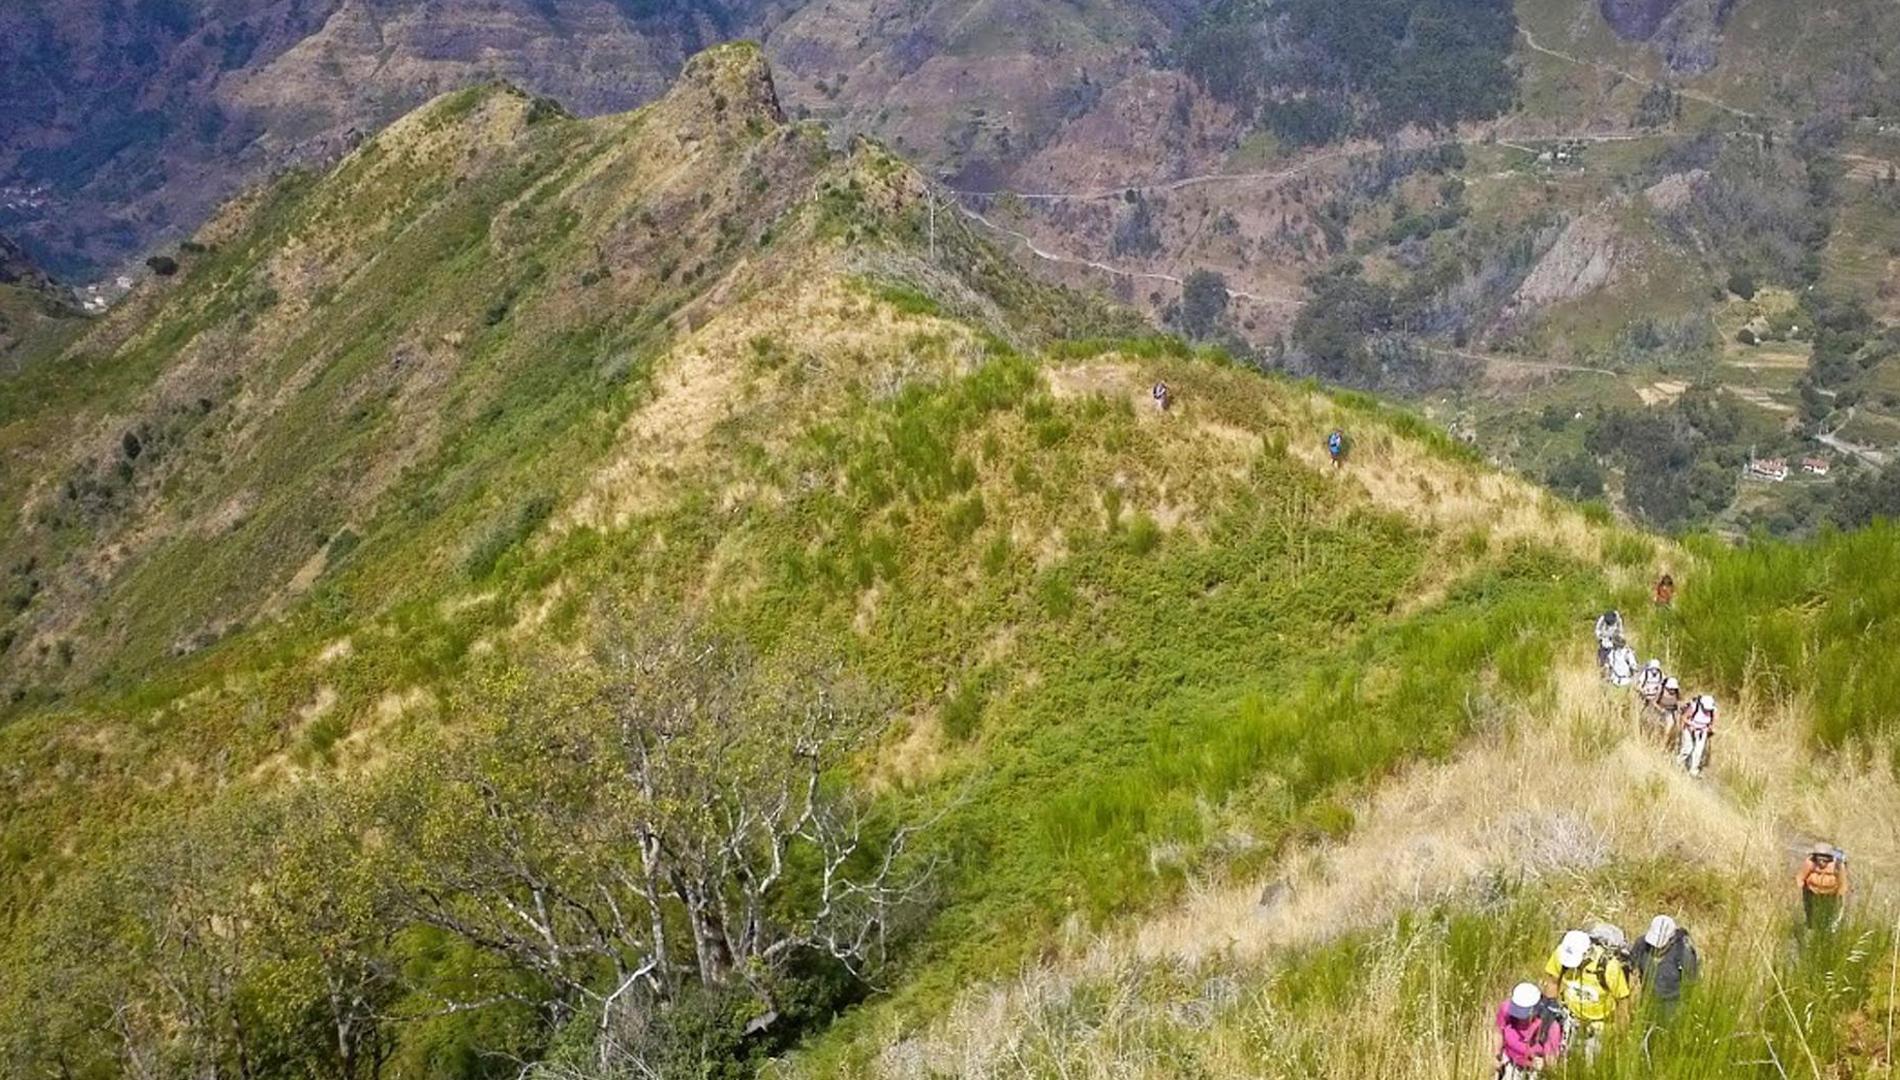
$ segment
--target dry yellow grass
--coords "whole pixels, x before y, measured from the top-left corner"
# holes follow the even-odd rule
[[[984,350],[968,326],[932,316],[902,313],[851,283],[842,266],[821,264],[784,274],[785,285],[762,291],[730,306],[679,343],[654,365],[652,398],[628,419],[614,452],[590,480],[585,492],[561,516],[561,530],[579,525],[622,527],[636,514],[664,503],[675,490],[671,477],[716,471],[711,437],[719,423],[736,419],[771,446],[794,433],[775,421],[787,415],[824,415],[843,387],[870,377],[869,392],[878,399],[894,396],[913,380],[939,378],[975,366]],[[797,376],[756,370],[755,340],[779,351],[784,366],[798,366]],[[908,342],[929,338],[931,349],[911,349]]]
[[[1468,896],[1485,880],[1520,877],[1575,900],[1578,924],[1599,919],[1638,929],[1653,915],[1623,898],[1581,892],[1583,878],[1621,855],[1662,856],[1723,875],[1739,897],[1733,924],[1713,929],[1730,956],[1767,956],[1794,902],[1792,877],[1805,843],[1823,836],[1852,853],[1857,906],[1876,921],[1893,920],[1900,863],[1900,786],[1888,774],[1816,765],[1798,741],[1799,717],[1782,708],[1731,706],[1717,741],[1715,763],[1704,780],[1691,779],[1636,724],[1628,694],[1603,686],[1585,658],[1557,673],[1554,699],[1444,764],[1422,767],[1382,788],[1359,808],[1359,825],[1345,842],[1292,853],[1272,877],[1198,889],[1173,909],[1078,946],[1069,956],[999,985],[972,989],[946,1017],[925,1031],[892,1040],[873,1070],[882,1076],[1019,1076],[1030,1048],[1062,1045],[1063,1076],[1168,1077],[1172,1063],[1138,1040],[1118,1040],[1115,1029],[1140,1027],[1146,1005],[1130,997],[1137,973],[1172,972],[1185,979],[1214,964],[1272,965],[1276,952],[1383,926],[1401,913]],[[1452,1080],[1460,1046],[1467,1064],[1490,1051],[1488,1017],[1475,1015],[1463,1028],[1438,1031],[1431,1046],[1396,1039],[1338,1075]],[[1374,962],[1369,991],[1340,1023],[1364,1031],[1395,1023],[1408,998],[1396,990],[1408,957],[1390,954]],[[1210,1029],[1196,1053],[1220,1075],[1282,1075],[1233,1033]],[[1084,1034],[1047,1028],[1083,984],[1115,987],[1116,1000],[1096,1004],[1109,1018]]]

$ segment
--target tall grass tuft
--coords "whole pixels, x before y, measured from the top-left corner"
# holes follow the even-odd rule
[[[1810,702],[1815,744],[1827,748],[1891,746],[1897,732],[1892,703],[1900,700],[1900,666],[1891,659],[1900,652],[1900,526],[1883,522],[1854,533],[1828,535],[1804,546],[1762,541],[1739,548],[1706,548],[1703,571],[1683,581],[1673,625],[1677,649],[1695,674],[1735,692],[1749,692],[1780,701],[1800,697]]]

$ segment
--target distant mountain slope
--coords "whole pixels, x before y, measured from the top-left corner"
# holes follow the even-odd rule
[[[1773,628],[1773,654],[1731,643],[1726,658],[1824,658],[1837,746],[1886,735],[1885,683],[1866,679],[1892,632],[1865,605],[1809,598],[1870,595],[1884,561],[1844,545],[1821,577],[1754,572],[1749,619],[1723,619],[1671,548],[1496,470],[1423,419],[1153,337],[1125,310],[1037,282],[918,170],[879,145],[788,120],[760,51],[731,44],[695,56],[661,99],[633,113],[583,119],[506,84],[456,90],[407,115],[323,172],[293,173],[229,206],[74,344],[0,383],[0,1066],[5,1075],[404,1078],[739,1076],[770,1068],[824,1076],[1026,1071],[1005,1046],[1023,1014],[943,1032],[987,988],[1070,955],[1092,936],[1358,839],[1362,810],[1399,771],[1465,757],[1530,770],[1564,748],[1599,760],[1615,729],[1581,722],[1484,757],[1519,716],[1566,718],[1595,689],[1570,659],[1592,615],[1611,602],[1634,611],[1665,564],[1684,574],[1682,613],[1710,633]],[[1305,1043],[1199,1042],[1150,1026],[1113,1037],[1157,1074],[1315,1075]],[[1216,973],[1166,1014],[1193,1028],[1233,1003]],[[1326,1064],[1360,1077],[1393,1061],[1389,1046],[1335,1042]],[[1535,928],[1484,909],[1461,940],[1528,942]],[[1735,792],[1783,792],[1810,759],[1787,755],[1762,788],[1737,752]],[[1699,802],[1697,786],[1602,761],[1605,773]],[[1459,1046],[1483,1015],[1463,1009],[1422,1032]],[[1079,1031],[1102,1012],[1092,984],[1061,1002]],[[1501,968],[1474,964],[1455,1001],[1487,995]],[[1646,839],[1665,827],[1640,803],[1618,820]],[[1349,870],[1382,879],[1377,834]],[[1318,975],[1293,987],[1308,1007],[1333,1003]],[[1365,303],[1365,283],[1338,276],[1342,312]],[[1324,448],[1334,428],[1349,440],[1342,466]],[[1150,1030],[1200,1058],[1147,1048]],[[1699,871],[1690,903],[1718,894]]]
[[[74,295],[38,267],[18,245],[4,236],[0,236],[0,375],[20,370],[33,358],[50,351],[80,329],[80,312]]]
[[[162,235],[184,237],[236,189],[294,161],[334,157],[359,133],[371,131],[436,94],[496,78],[511,78],[589,115],[623,110],[657,97],[692,51],[744,33],[756,12],[749,3],[645,3],[628,0],[589,0],[420,3],[401,0],[237,0],[216,4],[182,0],[142,0],[138,4],[82,0],[74,3],[13,5],[0,12],[0,192],[14,192],[18,208],[0,211],[0,227],[23,231],[54,268],[77,274],[110,266]]]
[[[1130,315],[1033,281],[901,161],[869,142],[834,150],[815,126],[786,122],[757,51],[724,46],[689,62],[676,89],[645,110],[584,121],[506,86],[457,91],[367,140],[329,174],[290,176],[221,213],[160,276],[1,396],[0,842],[9,869],[0,891],[0,1058],[7,1072],[212,1074],[460,1077],[499,1057],[612,1059],[623,1036],[654,1053],[711,1054],[736,1068],[817,1031],[871,988],[809,955],[742,978],[678,937],[678,900],[660,905],[666,981],[610,999],[617,952],[646,928],[614,917],[638,843],[619,817],[625,778],[576,767],[549,706],[599,721],[584,675],[632,622],[678,612],[780,663],[810,657],[868,712],[865,740],[825,778],[824,791],[859,792],[871,824],[917,821],[931,887],[886,916],[890,986],[915,1008],[1046,948],[1072,919],[1097,920],[1166,898],[1242,829],[1256,853],[1338,823],[1335,790],[1460,740],[1484,682],[1530,688],[1545,636],[1593,601],[1593,559],[1613,532],[1484,467],[1416,421],[1149,339]],[[527,831],[503,847],[567,880],[556,921],[613,943],[542,969],[430,905],[501,915],[538,902],[482,861],[490,824],[519,812]],[[771,897],[774,918],[817,880],[801,845]],[[1362,469],[1329,469],[1320,442],[1332,426],[1349,428]],[[1416,520],[1391,512],[1394,497],[1431,503]],[[1146,394],[1164,377],[1177,397],[1165,413]]]

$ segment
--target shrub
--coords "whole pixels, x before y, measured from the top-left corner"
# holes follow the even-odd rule
[[[941,712],[941,722],[944,734],[954,742],[964,742],[974,735],[979,726],[983,709],[983,695],[976,681],[972,679],[963,682],[952,696],[944,702]]]
[[[1129,551],[1136,555],[1145,555],[1153,551],[1160,543],[1162,536],[1161,528],[1155,520],[1145,512],[1137,512],[1131,520],[1126,533],[1125,542]]]
[[[492,573],[502,558],[529,536],[545,522],[552,512],[553,500],[547,496],[536,496],[523,504],[509,517],[495,524],[473,548],[465,560],[463,569],[471,579],[482,579]]]

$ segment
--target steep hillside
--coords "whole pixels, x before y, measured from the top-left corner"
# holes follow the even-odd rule
[[[20,247],[4,236],[0,236],[0,362],[9,374],[17,373],[39,356],[52,352],[82,328],[78,303],[70,291],[56,282],[34,263]]]
[[[1413,756],[1448,753],[1477,720],[1456,703],[1534,687],[1554,634],[1596,601],[1590,558],[1613,535],[1521,485],[1486,472],[1414,422],[1162,343],[1112,344],[1138,324],[1077,297],[1034,284],[929,196],[919,174],[869,143],[837,153],[815,128],[785,123],[757,52],[729,47],[696,58],[668,97],[637,113],[584,121],[502,86],[448,95],[367,141],[329,175],[295,175],[227,209],[159,276],[56,359],[22,373],[3,404],[6,596],[4,1051],[9,1071],[398,1075],[481,1075],[494,1056],[675,1062],[683,1047],[736,1062],[782,1052],[878,986],[916,1010],[1053,946],[1064,930],[1175,896],[1195,867],[1272,858],[1289,842],[1346,828],[1339,796]],[[758,804],[787,764],[816,767],[803,826],[764,847],[705,848],[700,804],[771,823],[793,796]],[[649,802],[612,765],[643,746],[683,755],[682,731],[708,739],[720,768],[663,772]],[[784,857],[769,875],[687,861],[646,887],[623,868],[700,849]],[[1318,442],[1343,423],[1354,435],[1353,470],[1327,470]],[[1142,396],[1158,376],[1178,395],[1164,414]],[[674,718],[647,728],[633,700]],[[673,655],[731,660],[680,669]]]
[[[0,1061],[10,1076],[743,1076],[764,1068],[929,1074],[975,989],[1076,956],[1084,940],[1295,868],[1315,845],[1383,844],[1387,781],[1454,774],[1523,717],[1588,711],[1572,648],[1594,611],[1639,587],[1676,552],[1495,470],[1418,418],[1139,333],[1132,316],[1027,277],[918,172],[872,142],[835,149],[817,125],[787,122],[759,50],[725,45],[690,60],[675,88],[647,109],[585,121],[506,85],[454,92],[365,141],[329,173],[294,174],[226,208],[158,275],[61,353],[25,368],[1,399],[0,850]],[[1863,625],[1851,611],[1762,591],[1763,622],[1786,606],[1838,636]],[[1787,758],[1887,735],[1865,717],[1879,687],[1837,706],[1845,729]],[[1883,627],[1828,653],[1840,678]],[[1351,437],[1343,468],[1323,448],[1334,427]],[[1885,841],[1843,831],[1877,868]],[[1021,1070],[972,1050],[970,1069]],[[1259,1046],[1240,1072],[1280,1068]]]
[[[818,1059],[814,1074],[891,1076],[1134,1076],[1199,1075],[1462,1077],[1484,1071],[1497,1045],[1490,1014],[1512,983],[1535,976],[1561,930],[1606,920],[1637,933],[1659,911],[1691,928],[1703,955],[1703,982],[1674,1017],[1641,1010],[1614,1032],[1595,1068],[1571,1061],[1566,1072],[1605,1077],[1882,1076],[1890,1065],[1899,940],[1893,932],[1900,812],[1885,670],[1877,660],[1897,610],[1882,589],[1855,592],[1857,581],[1900,555],[1900,533],[1886,526],[1816,546],[1662,552],[1688,586],[1681,611],[1659,611],[1636,626],[1637,638],[1690,684],[1718,690],[1727,704],[1712,774],[1689,778],[1639,725],[1628,694],[1606,687],[1588,662],[1588,639],[1558,650],[1547,681],[1534,692],[1489,704],[1480,736],[1443,762],[1412,767],[1351,803],[1351,830],[1300,845],[1261,871],[1200,879],[1179,904],[1095,934],[1077,934],[1026,972],[966,990],[928,1024],[895,1015],[857,1029],[858,1042]],[[1847,850],[1859,892],[1847,924],[1834,936],[1802,934],[1792,874],[1815,836]]]

